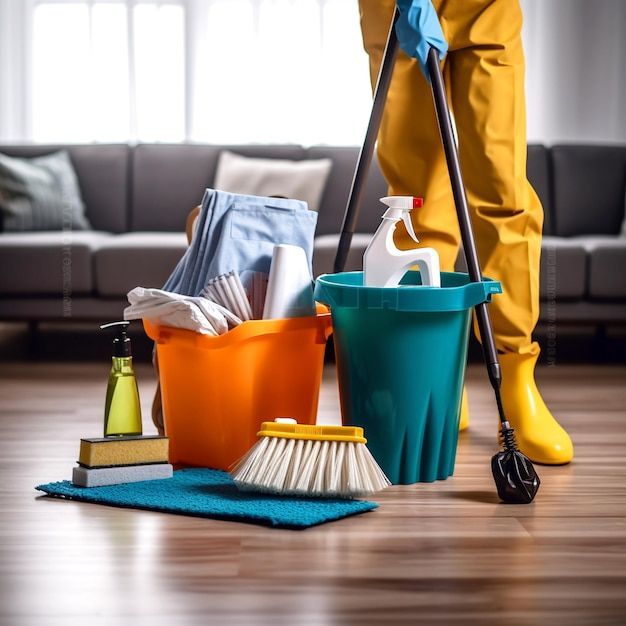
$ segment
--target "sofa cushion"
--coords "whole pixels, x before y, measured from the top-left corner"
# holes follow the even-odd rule
[[[132,289],[137,286],[161,288],[188,247],[185,233],[161,233],[139,232],[137,233],[128,233],[112,237],[96,251],[94,267],[96,292],[102,296],[124,296]]]
[[[88,231],[76,231],[70,232],[51,231],[27,233],[7,233],[0,235],[0,294],[57,295],[67,296],[91,293],[93,286],[92,260],[94,251],[112,236],[107,233]]]
[[[626,146],[561,145],[551,148],[553,172],[554,198],[554,234],[562,236],[618,235],[624,216],[624,195],[626,183]]]
[[[316,237],[314,242],[313,269],[314,276],[317,277],[322,274],[330,273],[334,273],[334,264],[337,248],[339,241],[339,235],[327,234]],[[367,246],[372,238],[373,234],[367,233],[355,233],[353,236],[350,249],[346,263],[345,271],[358,271],[362,270],[363,264],[363,255]]]
[[[624,238],[626,238],[626,187],[625,185],[624,204],[624,215],[619,235]]]
[[[86,209],[86,217],[95,230],[118,233],[128,230],[128,176],[130,148],[126,145],[100,145],[77,145],[61,146],[39,145],[31,146],[0,146],[0,151],[10,156],[27,157],[43,156],[61,150],[67,150],[77,175],[81,193]]]
[[[557,237],[544,236],[542,243],[542,247],[540,267],[540,298],[545,301],[558,300],[575,300],[583,298],[586,292],[587,272],[586,252],[582,243],[578,241]]]
[[[206,187],[213,187],[218,157],[223,148],[246,156],[272,158],[301,159],[305,153],[303,148],[296,146],[243,146],[239,147],[185,144],[181,145],[153,144],[139,144],[133,151],[132,217],[130,231],[179,231],[184,228],[186,217],[193,208],[201,203]]]
[[[626,299],[626,237],[606,237],[590,236],[576,238],[577,242],[585,248],[588,256],[588,278],[587,293],[591,299],[604,300]]]

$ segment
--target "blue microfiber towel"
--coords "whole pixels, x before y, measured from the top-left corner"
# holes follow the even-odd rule
[[[249,492],[240,492],[226,472],[203,468],[192,468],[175,471],[173,478],[101,487],[86,488],[73,486],[69,480],[39,485],[36,489],[51,495],[88,502],[213,518],[265,524],[277,527],[300,529],[374,509],[379,505],[373,502],[355,500],[296,498],[266,495]]]
[[[233,270],[239,274],[245,270],[269,273],[274,246],[281,243],[295,245],[303,248],[311,271],[314,236],[318,213],[307,209],[306,203],[298,200],[252,196],[206,189],[192,242],[163,287],[165,291],[186,295],[200,296],[209,279]]]

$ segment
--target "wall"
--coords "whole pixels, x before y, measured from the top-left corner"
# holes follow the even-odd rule
[[[527,67],[528,140],[552,144],[558,142],[626,142],[626,0],[522,0],[525,21],[524,32]]]

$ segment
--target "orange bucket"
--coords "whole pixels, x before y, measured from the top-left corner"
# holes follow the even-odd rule
[[[154,326],[144,319],[144,327],[148,336],[156,342],[166,436],[169,438],[170,463],[208,467],[226,470],[256,442],[260,424],[280,416],[294,417],[301,424],[315,424],[326,340],[332,331],[330,313],[322,313],[312,317],[247,321],[223,335],[209,336],[182,329]]]

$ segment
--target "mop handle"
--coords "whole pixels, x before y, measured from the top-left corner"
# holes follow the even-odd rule
[[[456,143],[454,136],[449,108],[437,50],[431,47],[428,55],[427,64],[431,80],[432,93],[442,142],[448,169],[468,272],[472,282],[482,282],[482,275],[474,237]],[[487,303],[483,302],[475,306],[476,314],[484,357],[492,387],[498,392],[496,395],[501,421],[505,421],[500,401],[499,392],[501,381],[501,372]]]
[[[344,271],[361,204],[362,194],[367,178],[373,156],[375,145],[392,76],[397,50],[397,37],[395,31],[395,24],[400,12],[396,7],[389,31],[386,45],[374,92],[374,98],[366,133],[365,139],[359,154],[345,213],[337,251],[334,264],[334,272],[339,273]]]

